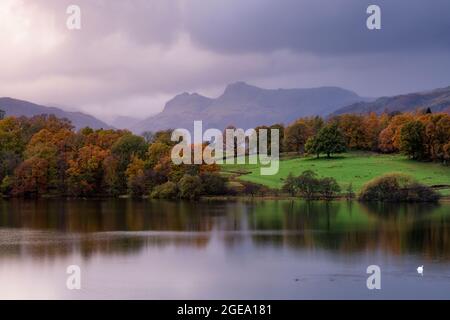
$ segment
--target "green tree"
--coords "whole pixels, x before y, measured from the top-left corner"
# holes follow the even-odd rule
[[[307,149],[309,153],[315,154],[318,156],[322,153],[326,154],[329,159],[332,154],[336,154],[341,153],[346,151],[346,147],[345,140],[343,136],[336,123],[334,123],[326,126],[321,129],[317,135],[317,136],[309,140],[307,144]]]
[[[411,158],[414,159],[423,159],[425,156],[425,126],[422,122],[418,121],[412,121],[407,123],[401,128],[400,135],[400,150]]]
[[[24,136],[24,129],[20,121],[16,118],[8,117],[0,121],[0,179],[3,179],[6,175],[12,176],[14,170],[23,160],[23,155],[27,142]]]
[[[318,140],[316,137],[309,137],[305,145],[305,151],[309,154],[314,154],[318,158],[320,157],[321,149],[320,151]]]
[[[118,188],[120,192],[126,192],[127,188],[126,170],[133,156],[136,156],[142,159],[145,157],[148,147],[148,146],[143,137],[130,134],[126,134],[120,138],[113,144],[111,149],[111,153],[117,160],[117,170],[116,174],[118,179]]]

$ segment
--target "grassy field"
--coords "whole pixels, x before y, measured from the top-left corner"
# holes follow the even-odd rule
[[[274,188],[279,188],[283,185],[283,180],[291,171],[295,176],[306,170],[310,170],[315,171],[320,177],[334,177],[342,188],[346,188],[351,182],[355,192],[359,191],[362,186],[370,180],[386,173],[395,172],[405,173],[414,177],[419,181],[427,185],[450,184],[450,168],[436,163],[425,163],[409,160],[405,156],[399,155],[384,155],[369,153],[347,153],[331,159],[322,158],[318,159],[314,158],[300,158],[282,159],[280,162],[280,168],[278,174],[273,176],[264,176],[260,175],[259,165],[223,165],[222,170],[224,174],[230,174],[245,173],[238,177],[238,179],[261,184]],[[441,191],[446,195],[450,195],[450,190]]]

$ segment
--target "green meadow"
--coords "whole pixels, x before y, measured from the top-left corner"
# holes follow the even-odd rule
[[[396,172],[410,175],[419,181],[427,185],[450,185],[450,168],[438,163],[419,162],[407,159],[407,157],[402,155],[389,155],[370,153],[358,153],[356,152],[343,154],[330,159],[324,158],[317,159],[313,157],[282,157],[280,163],[279,171],[276,175],[270,176],[262,176],[260,173],[260,165],[256,164],[230,165],[222,165],[222,172],[226,175],[235,175],[236,179],[265,185],[272,188],[280,188],[288,174],[300,175],[304,170],[311,170],[317,173],[321,177],[334,177],[344,190],[351,183],[355,192],[359,191],[364,184],[374,178],[382,175],[386,173]],[[450,195],[450,190],[442,190],[442,194]]]

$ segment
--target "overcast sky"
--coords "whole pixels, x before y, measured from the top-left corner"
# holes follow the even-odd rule
[[[204,0],[0,0],[0,95],[79,110],[107,119],[115,115],[127,115],[141,118],[161,110],[167,100],[181,92],[197,92],[211,96],[218,96],[228,83],[240,80],[268,88],[339,86],[369,97],[398,94],[450,85],[450,1],[444,0]],[[66,7],[71,4],[80,5],[82,15],[82,30],[70,32],[66,26]],[[370,31],[366,28],[366,10],[369,4],[378,4],[382,11],[382,30]]]

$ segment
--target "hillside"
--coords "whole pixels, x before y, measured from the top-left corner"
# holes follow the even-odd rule
[[[348,113],[365,113],[374,112],[381,115],[384,111],[391,112],[395,111],[404,112],[420,110],[430,108],[432,112],[450,112],[450,85],[449,87],[437,89],[429,91],[399,95],[391,97],[383,97],[371,102],[358,102],[342,108],[334,112],[333,115]]]
[[[282,159],[280,162],[279,172],[275,175],[269,176],[262,176],[260,173],[260,165],[256,164],[232,165],[222,165],[222,172],[230,174],[237,174],[241,172],[244,174],[239,176],[239,180],[252,182],[262,184],[272,188],[281,188],[284,179],[291,173],[295,175],[299,175],[306,170],[311,170],[317,173],[322,177],[331,177],[335,178],[344,190],[351,182],[355,192],[359,191],[363,185],[372,179],[387,173],[393,172],[404,173],[412,176],[420,182],[430,186],[435,185],[448,185],[450,178],[450,170],[445,166],[435,163],[420,162],[407,159],[407,157],[402,155],[387,155],[371,153],[354,152],[341,155],[331,159],[321,158],[319,159],[306,157],[304,158],[294,158]],[[440,191],[445,195],[450,195],[450,189]]]
[[[76,129],[79,129],[88,126],[95,129],[105,128],[104,129],[110,128],[112,127],[92,116],[79,112],[69,112],[58,108],[39,105],[25,101],[4,97],[6,98],[0,98],[0,110],[5,111],[5,116],[25,116],[29,117],[42,114],[52,114],[60,118],[66,118],[72,122]]]
[[[335,87],[326,87],[307,89],[264,89],[241,82],[237,82],[227,86],[223,94],[217,98],[209,98],[195,93],[191,94],[185,93],[176,96],[166,104],[162,112],[144,120],[132,128],[134,132],[153,131],[171,128],[193,128],[193,120],[202,120],[205,127],[222,129],[229,125],[233,125],[237,127],[246,128],[277,123],[290,123],[298,117],[316,115],[326,115],[343,106],[359,101],[364,101],[365,99],[350,91]]]

